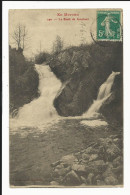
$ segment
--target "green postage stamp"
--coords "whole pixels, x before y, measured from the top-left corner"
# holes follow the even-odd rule
[[[122,36],[121,21],[121,11],[112,11],[108,10],[106,11],[97,11],[97,40],[103,40],[103,41],[107,40],[116,41],[120,41],[122,40]]]

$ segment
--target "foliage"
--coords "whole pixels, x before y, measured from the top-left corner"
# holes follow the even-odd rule
[[[53,54],[58,54],[63,48],[63,41],[59,35],[57,35],[56,39],[53,44],[53,52],[52,50]]]
[[[37,64],[41,64],[49,60],[50,54],[46,52],[40,52],[39,54],[35,56],[35,63]]]
[[[11,113],[16,109],[17,109],[22,106],[26,103],[29,103],[33,98],[38,97],[38,89],[39,81],[38,74],[34,69],[34,64],[32,64],[32,62],[27,61],[24,56],[22,52],[22,50],[18,49],[20,50],[12,49],[10,46],[9,51],[9,80],[10,86],[9,84],[10,96],[10,113]]]

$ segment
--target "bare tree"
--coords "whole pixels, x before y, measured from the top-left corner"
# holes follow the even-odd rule
[[[21,24],[18,24],[15,29],[11,36],[13,38],[14,42],[14,43],[18,49],[21,48],[24,50],[25,48],[25,43],[26,45],[28,38],[29,40],[28,32],[26,26]]]
[[[55,42],[53,44],[53,53],[59,53],[63,48],[63,44],[64,46],[63,41],[59,35],[57,35]]]

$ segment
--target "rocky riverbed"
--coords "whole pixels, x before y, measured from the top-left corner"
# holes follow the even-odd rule
[[[81,120],[73,120],[68,119],[62,120],[57,123],[50,126],[46,127],[46,131],[42,128],[40,129],[31,127],[27,127],[19,128],[15,131],[10,129],[10,182],[11,186],[47,186],[51,187],[56,186],[60,187],[65,186],[76,186],[80,187],[99,186],[108,186],[123,185],[123,151],[122,128],[115,124],[108,125],[104,126],[94,127],[90,127],[85,125],[81,125]]]
[[[122,185],[123,181],[123,159],[122,155],[121,142],[122,144],[120,137],[115,135],[113,135],[106,138],[100,138],[97,143],[92,143],[88,148],[84,149],[79,152],[70,154],[62,157],[59,161],[53,163],[50,165],[54,168],[53,169],[52,175],[53,181],[50,182],[51,185],[80,186],[84,186],[95,185],[99,186],[110,185]]]

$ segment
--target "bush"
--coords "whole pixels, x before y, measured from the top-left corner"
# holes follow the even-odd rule
[[[39,96],[38,91],[39,79],[38,74],[35,70],[34,65],[31,61],[27,61],[24,56],[21,49],[19,52],[19,50],[13,49],[10,46],[9,51],[9,81],[10,99],[10,113],[11,113],[16,109],[17,109],[25,104],[30,102],[33,99]]]
[[[50,54],[49,54],[45,52],[43,52],[39,53],[39,54],[35,56],[35,63],[37,64],[41,64],[49,60]]]

